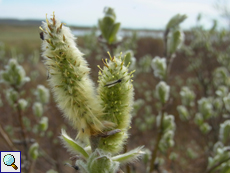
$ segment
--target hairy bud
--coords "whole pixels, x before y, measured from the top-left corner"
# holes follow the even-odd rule
[[[157,56],[158,57],[155,57],[152,61],[151,65],[154,71],[154,75],[155,77],[159,77],[161,79],[165,79],[166,77],[166,71],[167,69],[166,60],[165,58],[161,58]]]
[[[167,102],[169,98],[170,88],[169,84],[168,86],[164,81],[162,81],[158,83],[156,87],[156,93],[157,97],[161,102],[163,104]]]

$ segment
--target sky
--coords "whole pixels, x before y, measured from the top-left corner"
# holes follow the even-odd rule
[[[187,15],[188,17],[182,25],[182,28],[188,29],[196,24],[196,19],[198,14],[201,13],[203,17],[202,22],[206,28],[210,27],[212,23],[212,19],[217,19],[221,27],[227,26],[226,21],[220,17],[220,12],[213,6],[218,0],[0,0],[0,18],[34,19],[45,20],[46,13],[50,17],[54,11],[57,18],[69,25],[84,26],[90,26],[97,25],[98,19],[103,17],[103,11],[104,7],[113,7],[117,16],[117,21],[120,22],[123,28],[135,28],[158,29],[163,29],[172,16],[178,13]]]

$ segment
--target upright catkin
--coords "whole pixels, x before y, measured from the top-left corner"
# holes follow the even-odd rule
[[[112,153],[117,153],[122,150],[124,143],[128,137],[128,133],[127,132],[130,127],[131,117],[131,113],[133,102],[134,96],[134,92],[131,78],[134,71],[128,73],[128,68],[124,64],[124,59],[114,57],[114,58],[110,57],[109,63],[106,58],[104,62],[104,66],[105,65],[103,69],[100,68],[99,75],[99,85],[98,89],[99,99],[104,111],[103,119],[104,119],[115,124],[114,129],[118,129],[122,131],[120,132],[100,140],[99,147],[105,151]]]
[[[93,83],[89,76],[90,69],[86,61],[83,57],[83,55],[76,46],[74,37],[71,33],[70,29],[62,23],[56,19],[54,13],[53,16],[49,21],[46,16],[46,22],[43,22],[41,29],[43,33],[42,49],[43,51],[42,55],[44,58],[44,62],[48,70],[49,74],[49,78],[48,80],[58,106],[63,113],[65,117],[67,117],[75,128],[77,128],[78,132],[78,136],[80,139],[84,139],[92,135],[95,135],[99,133],[103,130],[104,126],[100,119],[103,114],[103,110],[101,106],[96,99],[95,88]]]

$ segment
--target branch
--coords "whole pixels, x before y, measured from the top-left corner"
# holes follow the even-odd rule
[[[26,160],[28,160],[28,151],[27,138],[25,129],[22,118],[22,114],[19,106],[17,103],[17,108],[19,120],[21,128],[21,134],[23,138],[24,144],[23,142],[25,151]]]
[[[18,150],[14,145],[10,138],[3,128],[1,124],[0,125],[0,133],[7,144],[10,148],[11,150],[16,151]]]
[[[167,39],[169,38],[167,38],[169,31],[169,29],[167,29],[164,33],[164,56],[167,57]]]
[[[16,106],[18,117],[20,125],[20,130],[22,138],[22,140],[24,143],[23,142],[25,153],[25,160],[29,162],[29,154],[28,152],[29,150],[27,142],[27,137],[25,129],[23,122],[22,116],[23,118],[22,112],[18,103],[18,101],[14,101],[16,102],[14,103]],[[13,85],[11,87],[16,91],[19,93],[19,88],[18,90],[17,86]],[[28,172],[28,165],[25,166],[25,171]]]
[[[205,173],[210,173],[216,168],[221,165],[221,164],[230,160],[230,157],[216,164],[212,167],[208,169]]]
[[[157,139],[155,144],[154,149],[151,156],[150,167],[150,171],[148,172],[154,172],[152,171],[156,168],[154,168],[155,161],[157,157],[157,153],[159,149],[159,144],[161,139],[163,135],[163,125],[164,115],[164,111],[171,101],[170,99],[168,102],[163,104],[161,110],[162,113],[161,114],[160,126],[159,128],[160,130],[158,132]],[[167,49],[168,35],[170,30],[168,28],[164,33],[164,55],[167,60],[168,53],[167,55],[167,51],[168,47]],[[170,55],[169,58],[170,58],[167,64],[168,68],[167,69],[165,82],[167,82],[168,79],[168,75],[170,71],[172,62],[173,62],[174,57]]]
[[[151,156],[150,167],[150,171],[151,173],[154,169],[154,165],[157,155],[158,150],[159,148],[159,144],[163,134],[163,125],[164,115],[164,111],[162,111],[162,113],[160,123],[160,130],[158,132],[157,140],[155,144],[154,149]]]
[[[160,123],[160,130],[158,132],[157,140],[155,144],[154,149],[151,156],[150,167],[150,172],[152,172],[155,168],[155,161],[157,157],[157,153],[159,148],[159,144],[161,139],[163,135],[163,125],[164,115],[164,111],[167,107],[170,103],[171,104],[172,99],[169,100],[169,101],[164,104],[161,110],[162,113]]]
[[[32,160],[29,167],[28,173],[33,173],[34,172],[34,168],[36,160]]]
[[[114,43],[110,44],[105,40],[103,38],[101,34],[98,38],[98,42],[99,42],[107,46],[109,50],[109,51],[113,57],[114,55],[114,49],[118,47],[116,46],[118,46],[123,42],[121,41]]]

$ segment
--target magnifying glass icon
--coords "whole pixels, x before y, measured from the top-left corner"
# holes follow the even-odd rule
[[[15,159],[13,155],[9,154],[8,154],[4,156],[3,160],[4,164],[8,166],[12,166],[16,171],[18,168],[15,164]]]

